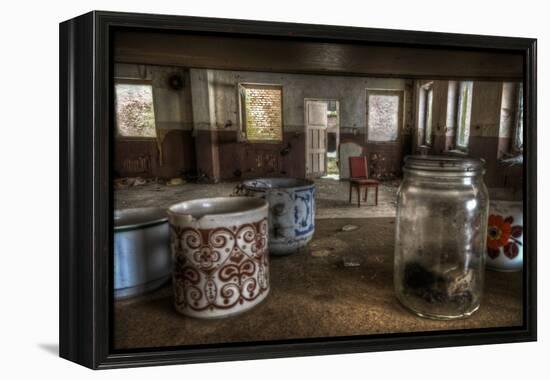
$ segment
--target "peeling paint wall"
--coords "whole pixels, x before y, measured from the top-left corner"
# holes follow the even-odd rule
[[[200,170],[213,180],[241,178],[265,175],[305,177],[305,145],[304,98],[339,100],[340,143],[354,142],[360,145],[371,161],[372,175],[379,178],[391,177],[400,174],[403,151],[409,149],[412,126],[412,82],[401,79],[390,79],[253,72],[230,71],[199,69],[190,69],[193,111],[197,144],[197,162]],[[238,142],[240,119],[238,83],[274,84],[283,86],[283,144]],[[397,144],[375,144],[366,142],[367,111],[367,89],[405,90],[405,120],[401,138]],[[259,162],[257,156],[263,157]]]
[[[366,103],[366,88],[404,90],[406,81],[401,79],[387,79],[356,77],[311,75],[232,71],[190,69],[191,75],[195,78],[195,72],[204,73],[198,77],[203,81],[208,81],[214,101],[215,106],[213,127],[219,129],[224,128],[228,121],[233,122],[229,130],[236,130],[239,126],[238,99],[237,84],[242,83],[278,84],[283,86],[284,132],[303,132],[304,120],[304,98],[332,99],[340,101],[340,125],[343,130],[357,129],[359,133],[364,133],[366,124],[366,112],[364,112]]]
[[[264,176],[305,177],[305,152],[304,99],[311,98],[339,100],[340,144],[356,144],[368,158],[371,176],[382,179],[400,176],[403,156],[411,152],[417,152],[422,138],[422,117],[418,111],[423,103],[418,88],[427,81],[354,77],[209,70],[146,65],[116,64],[114,77],[152,80],[157,131],[157,140],[116,139],[115,174],[119,176],[143,176],[174,177],[197,169],[213,181]],[[468,155],[487,160],[486,184],[492,187],[521,187],[521,167],[508,167],[497,161],[511,150],[518,83],[475,81],[473,89]],[[256,83],[283,85],[283,143],[249,143],[239,141],[240,119],[238,83]],[[398,143],[374,143],[366,141],[367,113],[367,89],[404,90],[403,128]],[[433,135],[430,153],[439,155],[455,148],[456,96],[457,81],[433,80],[432,131]],[[176,72],[184,78],[185,84],[183,90],[175,91],[168,84],[168,77]],[[346,165],[341,163],[341,176],[346,179]],[[347,161],[345,149],[340,161]]]

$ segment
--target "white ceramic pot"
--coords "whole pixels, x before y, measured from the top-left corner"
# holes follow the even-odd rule
[[[175,308],[184,315],[200,318],[219,318],[237,314],[250,309],[265,299],[269,291],[268,236],[268,204],[264,199],[248,197],[223,197],[186,201],[171,206],[168,211],[171,234],[171,246],[174,265],[173,272],[173,280]]]
[[[488,268],[500,271],[518,271],[522,269],[523,263],[523,205],[521,201],[506,201],[490,200],[487,240],[486,263]]]

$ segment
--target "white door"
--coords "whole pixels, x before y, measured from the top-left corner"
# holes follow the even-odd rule
[[[314,178],[326,175],[327,132],[328,120],[327,116],[328,106],[327,101],[305,100],[305,118],[306,140],[306,176]]]

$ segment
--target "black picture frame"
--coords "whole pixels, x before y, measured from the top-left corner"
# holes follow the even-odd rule
[[[537,266],[536,247],[537,193],[536,182],[537,80],[537,39],[405,31],[174,16],[93,11],[60,24],[60,274],[60,356],[93,369],[316,355],[533,341],[537,338]],[[169,33],[189,32],[286,40],[329,41],[344,44],[360,44],[435,49],[470,49],[474,51],[511,52],[523,56],[524,112],[524,179],[523,183],[525,226],[524,285],[524,324],[517,328],[502,328],[377,335],[269,342],[182,347],[116,352],[111,349],[112,254],[112,163],[114,135],[111,131],[113,32],[125,28],[163,31]]]

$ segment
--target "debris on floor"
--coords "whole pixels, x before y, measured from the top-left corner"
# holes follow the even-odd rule
[[[113,180],[115,190],[120,190],[127,189],[132,186],[142,186],[148,184],[149,181],[144,178],[140,177],[127,177],[123,178],[117,178]]]
[[[344,267],[349,268],[357,267],[361,266],[363,259],[357,255],[350,254],[346,254],[343,258],[343,263]]]
[[[311,250],[311,256],[316,257],[327,257],[331,255],[334,250],[333,248],[320,248],[322,249]]]
[[[137,177],[133,179],[132,187],[133,186],[141,186],[147,184],[147,180],[144,180],[146,179],[139,177]]]
[[[184,184],[186,182],[181,178],[178,177],[170,179],[167,183],[167,185],[172,186],[179,186]]]
[[[349,224],[342,226],[341,231],[347,232],[352,231],[353,231],[359,228],[357,225]]]
[[[232,196],[238,196],[247,195],[247,191],[242,183],[238,183],[240,184],[235,185],[231,194],[229,195]]]
[[[130,184],[128,180],[128,178],[117,178],[119,179],[114,179],[113,183],[115,190],[121,190],[129,188]]]
[[[308,246],[311,256],[316,257],[335,257],[343,254],[348,251],[350,248],[348,243],[338,238],[332,237],[323,237],[321,238],[315,238],[310,242]]]

